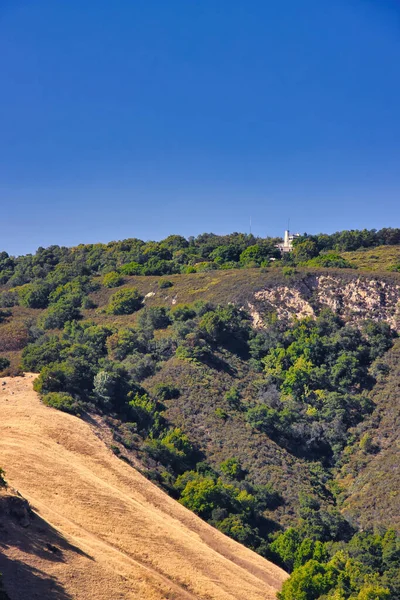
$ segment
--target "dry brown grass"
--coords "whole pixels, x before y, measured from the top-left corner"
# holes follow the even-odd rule
[[[114,456],[96,435],[96,425],[43,406],[32,388],[32,374],[22,378],[5,378],[0,390],[0,454],[9,484],[27,498],[38,515],[29,528],[14,531],[0,532],[0,540],[3,546],[0,555],[0,568],[12,600],[40,598],[95,600],[148,599],[266,600],[274,597],[286,576],[282,570],[218,532],[173,500],[132,468]],[[47,550],[46,539],[59,550],[55,553]]]

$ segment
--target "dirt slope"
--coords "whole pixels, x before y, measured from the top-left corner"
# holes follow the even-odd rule
[[[5,467],[8,483],[29,501],[37,515],[28,527],[22,527],[21,523],[9,521],[6,528],[0,526],[0,568],[11,600],[48,599],[65,600],[69,598],[87,600],[149,599],[266,600],[274,597],[286,576],[282,570],[219,533],[169,497],[129,466],[114,456],[96,436],[94,427],[77,418],[43,406],[32,388],[33,375],[24,378],[4,379],[5,385],[0,385],[0,464]]]

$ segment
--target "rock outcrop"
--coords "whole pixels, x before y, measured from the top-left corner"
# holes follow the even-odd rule
[[[300,281],[261,290],[254,294],[254,301],[248,303],[255,327],[263,327],[268,315],[275,313],[279,319],[289,320],[295,318],[300,318],[316,316],[324,308],[329,308],[349,322],[357,322],[368,318],[387,322],[394,329],[400,332],[400,285],[395,283],[376,278],[362,277],[347,279],[330,275],[308,275]]]

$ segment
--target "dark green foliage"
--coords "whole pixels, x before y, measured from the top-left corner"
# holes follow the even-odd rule
[[[44,329],[57,329],[62,328],[67,321],[72,321],[80,318],[80,312],[77,306],[80,304],[80,299],[71,298],[61,299],[49,307],[39,322]]]
[[[137,324],[138,328],[142,330],[146,330],[163,329],[167,327],[171,324],[171,320],[168,313],[167,309],[164,307],[149,307],[151,308],[146,308],[142,311],[140,313],[138,317]]]
[[[42,396],[42,400],[45,405],[74,415],[79,415],[81,408],[79,404],[70,394],[63,392],[50,392]]]
[[[132,288],[130,289],[123,289],[118,291],[111,297],[108,305],[106,311],[110,314],[118,315],[131,314],[141,308],[143,300],[143,297],[136,288]]]
[[[165,400],[169,400],[178,398],[180,394],[179,389],[173,386],[165,384],[159,384],[154,388],[154,393],[161,401]]]
[[[19,304],[19,297],[17,291],[5,291],[1,293],[0,294],[0,307],[5,308],[10,308]]]
[[[137,392],[129,394],[129,412],[130,420],[135,422],[141,430],[148,430],[154,423],[155,419],[157,419],[159,411],[161,407],[158,403],[147,394],[142,394]]]
[[[54,335],[52,336],[43,336],[33,344],[28,345],[23,351],[21,364],[22,368],[26,371],[38,372],[43,367],[58,361],[60,356],[61,351],[64,347],[58,336]]]
[[[167,289],[171,287],[173,287],[173,283],[170,280],[166,279],[160,279],[158,285],[159,288],[162,289]]]
[[[185,305],[175,305],[170,311],[170,315],[174,322],[182,322],[190,320],[188,319],[193,319],[196,315],[196,311],[193,306]]]
[[[19,301],[21,305],[30,308],[43,308],[47,307],[50,290],[50,286],[45,283],[34,283],[30,284],[27,284],[19,288],[18,291]]]
[[[6,369],[10,366],[10,360],[5,357],[0,357],[0,371],[4,371]]]

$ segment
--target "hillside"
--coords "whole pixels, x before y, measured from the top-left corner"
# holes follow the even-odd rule
[[[7,467],[7,478],[10,486],[28,500],[35,513],[28,520],[29,524],[2,518],[0,567],[11,600],[25,600],[29,598],[85,599],[92,598],[108,600],[112,598],[175,599],[260,599],[273,598],[286,576],[282,570],[215,530],[166,495],[132,468],[116,458],[98,438],[96,426],[42,405],[36,393],[32,391],[32,375],[24,378],[4,379],[0,394],[1,415],[0,454]]]
[[[376,409],[371,417],[362,427],[360,438],[363,442],[355,450],[341,472],[339,480],[343,490],[343,509],[346,515],[365,529],[372,523],[381,526],[400,528],[400,465],[399,460],[400,436],[400,344],[398,340],[384,359],[389,367],[388,375],[377,384],[372,394]]]
[[[399,233],[396,229],[379,232],[355,232],[299,238],[291,255],[274,260],[274,240],[255,240],[237,233],[221,238],[207,234],[189,242],[175,235],[159,243],[128,240],[103,245],[40,249],[36,255],[3,260],[0,295],[0,367],[4,374],[39,373],[34,383],[47,418],[56,414],[44,405],[81,417],[67,417],[77,423],[91,425],[109,458],[123,469],[134,469],[156,484],[154,495],[164,492],[214,527],[214,536],[221,532],[293,574],[283,588],[280,600],[298,600],[312,570],[327,574],[327,584],[316,583],[314,598],[377,599],[400,595],[399,560],[398,442],[396,430],[399,397],[398,384],[400,313],[400,273],[390,263]],[[369,248],[382,238],[387,246],[370,248],[389,260],[378,271],[368,267]],[[345,248],[368,257],[362,269],[336,252]],[[119,544],[125,535],[108,531],[107,542]],[[85,510],[93,501],[92,491],[86,495]],[[8,456],[0,463],[9,475]],[[53,491],[44,488],[42,503],[47,506],[45,496]],[[125,503],[117,506],[125,514]]]
[[[400,246],[379,246],[374,248],[364,248],[351,252],[345,252],[341,253],[342,256],[353,264],[359,269],[383,272],[384,271],[390,270],[400,265]]]

